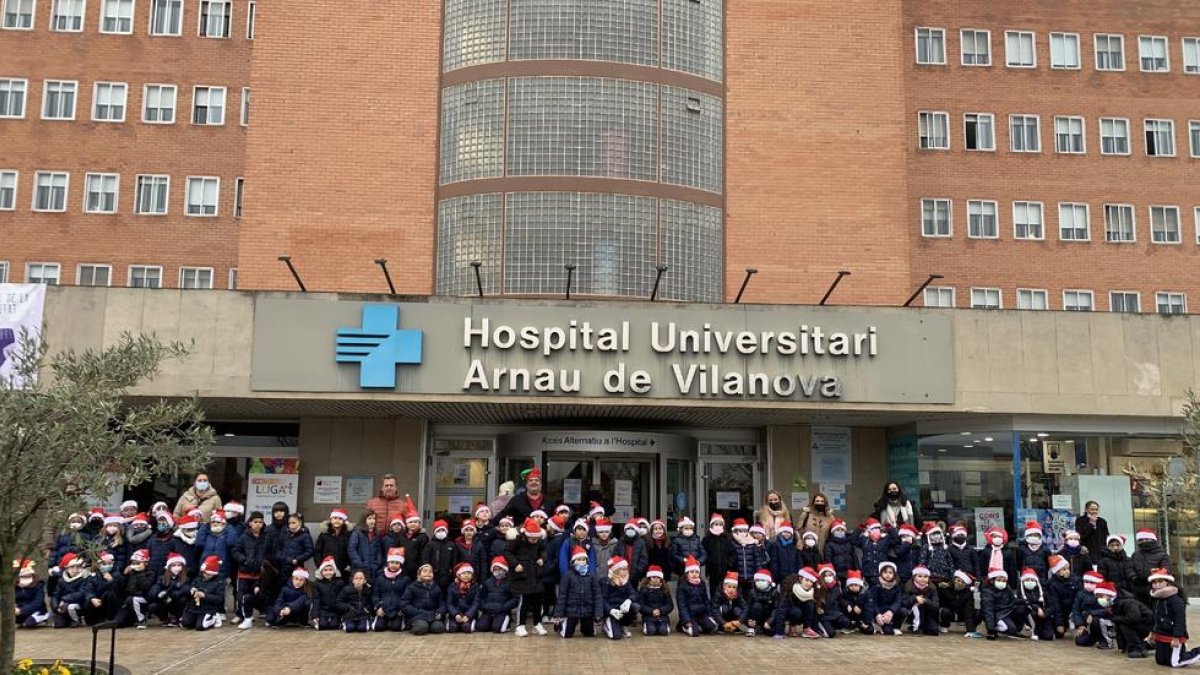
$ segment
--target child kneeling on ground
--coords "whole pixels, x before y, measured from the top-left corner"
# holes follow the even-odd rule
[[[648,569],[646,579],[642,582],[638,597],[638,603],[640,607],[643,635],[669,635],[670,631],[669,616],[674,609],[674,603],[665,584],[665,574],[662,568],[656,565],[651,565]]]

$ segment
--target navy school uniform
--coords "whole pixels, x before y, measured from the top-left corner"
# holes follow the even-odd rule
[[[927,584],[924,589],[919,589],[911,580],[903,586],[903,598],[902,603],[906,616],[911,622],[913,631],[928,636],[936,636],[941,634],[940,615],[940,600],[937,588],[932,582]],[[918,598],[924,598],[922,605],[917,603]]]
[[[540,574],[545,564],[545,543],[540,538],[532,542],[522,534],[517,540],[509,542],[508,553],[509,575],[512,590],[519,598],[517,623],[523,626],[530,617],[535,622],[540,621],[542,614],[542,595],[544,587]]]
[[[726,572],[737,569],[734,559],[733,541],[726,531],[723,535],[715,536],[710,533],[706,533],[701,541],[705,556],[701,564],[708,582],[710,596],[718,590]]]
[[[1070,626],[1072,612],[1076,598],[1082,590],[1082,581],[1080,577],[1070,575],[1064,579],[1053,573],[1045,586],[1046,603],[1057,633],[1062,636]]]
[[[383,537],[375,532],[373,528],[362,527],[351,530],[347,551],[350,561],[351,570],[364,570],[370,575],[382,567],[384,562],[381,544]]]
[[[975,605],[974,591],[970,585],[958,590],[952,583],[942,590],[939,598],[941,626],[947,629],[954,621],[961,621],[964,625],[964,631],[968,633],[975,632],[978,626],[979,618]]]
[[[981,580],[981,584],[985,582],[987,575],[990,570],[990,564],[992,553],[994,547],[989,544],[980,549],[976,553],[976,578]],[[1019,579],[1019,569],[1016,565],[1016,557],[1012,548],[1001,547],[1002,566],[1006,573],[1009,581]]]
[[[490,573],[488,561],[481,559],[486,548],[479,536],[474,536],[469,546],[464,538],[460,536],[454,542],[457,559],[461,562],[467,562],[473,567],[477,583]]]
[[[712,613],[710,598],[707,587],[702,582],[693,584],[685,578],[678,582],[676,593],[676,608],[678,612],[678,629],[686,635],[696,637],[702,634],[709,634],[718,631],[718,624]]]
[[[68,553],[82,554],[87,549],[87,539],[82,533],[82,531],[72,531],[68,530],[57,537],[53,553],[51,557],[51,566],[60,566],[62,557]]]
[[[1027,543],[1021,543],[1016,550],[1016,566],[1021,570],[1028,568],[1034,569],[1038,573],[1039,579],[1046,580],[1049,576],[1049,558],[1051,552],[1048,546],[1043,543],[1034,551]]]
[[[1153,634],[1155,642],[1155,661],[1160,666],[1183,667],[1200,662],[1200,648],[1188,649],[1187,608],[1185,600],[1177,593],[1168,597],[1155,600]],[[1175,639],[1181,644],[1173,648],[1171,644]]]
[[[1081,589],[1077,595],[1073,604],[1071,616],[1077,630],[1085,627],[1086,632],[1076,635],[1075,641],[1078,646],[1108,645],[1110,641],[1104,624],[1110,621],[1110,615],[1108,610],[1100,606],[1095,594]]]
[[[100,550],[108,553],[113,556],[115,570],[123,570],[127,562],[129,553],[128,547],[124,542],[118,543],[115,541],[115,537],[110,537],[106,535],[96,539],[95,545]]]
[[[713,599],[713,606],[712,613],[720,627],[728,633],[745,625],[748,612],[748,605],[739,591],[731,600],[722,587]]]
[[[511,591],[511,585],[507,578],[498,579],[489,574],[479,585],[479,615],[476,621],[476,629],[480,632],[492,632],[501,633],[507,631],[510,621],[511,612],[517,607],[518,600]]]
[[[305,588],[296,588],[290,581],[284,585],[267,614],[267,624],[271,626],[296,625],[308,625],[312,600]],[[285,617],[281,613],[284,608],[289,609],[289,614]]]
[[[686,560],[689,555],[693,557],[705,568],[707,560],[707,547],[703,545],[703,541],[700,536],[694,534],[688,538],[681,534],[677,534],[671,541],[671,555],[673,572],[682,577]]]
[[[660,588],[652,588],[644,584],[639,591],[637,602],[640,609],[643,635],[668,635],[670,631],[670,615],[674,610],[674,604],[669,589],[664,583]],[[656,617],[655,611],[659,612]]]
[[[875,615],[871,601],[870,595],[865,587],[856,586],[856,587],[847,586],[839,599],[839,605],[842,612],[849,620],[852,628],[857,628],[861,633],[870,634],[873,630],[872,623]]]
[[[420,531],[412,535],[405,529],[398,538],[397,545],[404,549],[405,561],[403,567],[404,573],[411,580],[415,580],[417,571],[421,564],[423,552],[430,540],[426,532]]]
[[[124,600],[124,581],[122,576],[115,567],[108,575],[98,572],[93,573],[94,597],[101,599],[101,606],[97,608],[89,602],[85,610],[85,614],[90,625],[114,619]]]
[[[842,611],[842,588],[836,584],[834,586],[825,588],[821,604],[817,609],[818,613],[817,618],[818,626],[817,630],[823,637],[832,638],[837,637],[837,631],[851,628],[851,619]]]
[[[235,602],[236,616],[240,619],[251,617],[256,607],[263,613],[266,609],[266,593],[255,593],[254,589],[261,586],[265,566],[269,565],[268,555],[269,541],[262,531],[256,537],[248,527],[240,537],[232,552],[239,574],[246,576],[235,580]]]
[[[16,586],[15,597],[17,610],[16,615],[16,624],[21,627],[34,627],[46,621],[50,615],[46,607],[46,583],[39,580],[27,587]]]
[[[749,628],[758,629],[763,629],[770,623],[774,616],[779,596],[778,586],[774,583],[766,590],[759,589],[756,585],[752,586],[746,599],[747,605],[746,623]]]
[[[768,544],[769,566],[768,568],[774,579],[782,579],[797,573],[802,566],[800,562],[800,552],[796,547],[795,538],[784,539],[778,536]]]
[[[175,542],[179,540],[170,532],[156,534],[150,537],[145,547],[150,553],[148,567],[157,578],[166,570],[166,560],[171,553],[177,552]]]
[[[978,564],[976,550],[967,544],[959,545],[951,541],[947,549],[953,561],[953,571],[962,571],[977,579],[981,576],[978,571]],[[986,577],[986,569],[982,576]]]
[[[1115,553],[1106,548],[1101,553],[1098,565],[1098,571],[1103,575],[1105,580],[1114,583],[1119,589],[1133,592],[1135,585],[1135,572],[1131,558],[1122,549]]]
[[[278,570],[285,579],[290,577],[290,571],[298,567],[302,567],[313,557],[315,549],[314,542],[307,528],[302,527],[296,532],[287,530],[279,534],[274,561]]]
[[[341,579],[336,577],[331,579],[318,578],[312,585],[312,594],[310,612],[310,621],[317,630],[331,630],[339,627],[341,620],[341,613],[338,608],[338,598],[346,583]]]
[[[433,567],[434,581],[443,591],[453,582],[453,568],[460,560],[456,544],[448,538],[440,540],[433,538],[422,549],[422,564],[428,564]]]
[[[372,600],[373,592],[370,584],[363,584],[361,589],[355,588],[352,583],[347,583],[338,594],[336,607],[341,619],[343,630],[348,633],[359,632],[366,632],[371,628],[375,615],[375,607]]]
[[[573,637],[577,626],[586,638],[594,635],[593,620],[599,621],[603,615],[604,599],[600,583],[596,574],[591,572],[582,575],[572,568],[562,579],[559,585],[556,612],[565,618],[560,629],[560,634],[565,638]]]
[[[377,631],[389,630],[394,631],[401,631],[404,626],[404,616],[401,606],[401,599],[410,582],[401,569],[395,576],[390,578],[384,572],[380,572],[373,583],[373,596],[372,601],[373,607],[377,610],[377,614],[373,629]],[[382,610],[382,616],[378,616],[378,610]]]
[[[869,620],[875,623],[875,616],[888,612],[892,613],[891,622],[877,626],[885,635],[890,634],[899,629],[903,623],[907,613],[903,605],[903,592],[898,580],[892,588],[886,588],[879,584],[870,587],[867,592],[870,597],[870,602],[873,613]]]
[[[817,610],[816,603],[817,589],[814,584],[811,599],[803,600],[796,596],[794,589],[799,586],[799,579],[795,574],[785,579],[780,585],[779,599],[777,603],[774,617],[772,621],[772,634],[776,636],[786,635],[788,626],[810,628],[815,629],[817,622]]]
[[[650,563],[648,550],[644,540],[639,536],[630,541],[623,537],[618,540],[617,553],[629,562],[630,576],[629,582],[636,590],[636,585],[643,579]]]
[[[611,639],[623,639],[625,627],[632,625],[637,618],[640,608],[637,599],[637,592],[631,582],[627,582],[615,587],[611,582],[602,584],[602,588],[604,600],[603,608],[604,612],[603,625],[605,635]]]
[[[473,582],[464,588],[455,580],[446,590],[445,602],[446,612],[446,624],[447,632],[454,633],[470,633],[474,631],[476,620],[480,607],[481,585]],[[465,621],[460,623],[457,619],[458,615],[464,617]]]
[[[445,632],[444,614],[445,610],[442,591],[434,581],[416,581],[409,583],[400,600],[401,608],[413,635],[437,634]]]
[[[797,564],[800,566],[791,571],[779,570],[784,573],[776,576],[773,570],[774,578],[784,578],[793,574],[797,574],[799,570],[804,567],[809,567],[815,570],[825,561],[822,552],[815,546],[809,547],[801,545],[803,547],[797,550],[798,559]]]
[[[926,545],[920,548],[917,561],[927,567],[930,571],[931,580],[936,584],[946,583],[953,579],[955,568],[955,560],[947,546],[943,545]]]
[[[988,639],[995,639],[999,634],[1016,635],[1025,627],[1029,612],[1028,607],[1017,599],[1012,590],[1008,588],[1000,589],[990,583],[981,587],[980,596],[981,611]]]
[[[647,544],[646,548],[648,564],[646,570],[650,566],[657,566],[663,571],[664,577],[664,583],[669,582],[673,575],[673,568],[672,545],[667,539],[657,540],[651,538]],[[642,579],[645,575],[645,569],[642,573]]]
[[[150,607],[154,601],[151,591],[155,583],[155,574],[146,566],[140,572],[127,567],[123,576],[123,601],[115,619],[122,627],[135,623],[144,624],[150,613]]]
[[[1024,603],[1028,610],[1027,624],[1030,625],[1032,631],[1031,636],[1035,636],[1040,640],[1053,640],[1055,636],[1053,612],[1048,595],[1040,583],[1032,589],[1025,588],[1023,581],[1018,592],[1020,601]]]
[[[227,525],[219,534],[211,531],[210,525],[203,525],[200,530],[196,544],[199,551],[198,560],[202,561],[211,556],[216,556],[220,561],[219,572],[222,577],[230,578],[232,558],[232,549],[238,541],[234,535],[234,531]]]
[[[855,544],[861,551],[861,569],[863,577],[869,587],[874,587],[877,583],[879,572],[879,565],[884,562],[890,560],[890,555],[892,540],[890,533],[884,533],[878,541],[873,541],[861,530],[855,534]]]
[[[1116,631],[1116,638],[1119,648],[1131,656],[1146,651],[1144,637],[1151,632],[1153,625],[1153,611],[1138,599],[1134,594],[1124,591],[1119,591],[1112,608],[1113,621]]]
[[[186,603],[190,595],[190,583],[186,578],[186,572],[176,576],[168,578],[166,574],[159,576],[151,590],[151,600],[154,604],[153,611],[165,625],[177,624],[186,608]]]
[[[854,543],[850,536],[845,536],[839,539],[831,533],[827,539],[823,553],[825,560],[834,565],[837,577],[843,583],[847,577],[848,571],[860,569]],[[787,572],[794,575],[799,568]],[[784,577],[776,576],[777,580]]]
[[[322,527],[314,546],[313,560],[318,562],[322,561],[327,557],[333,557],[338,570],[344,575],[351,571],[351,564],[349,554],[350,532],[346,523],[337,534],[327,520],[326,524]]]
[[[894,542],[890,553],[892,562],[896,563],[897,571],[897,576],[902,584],[907,583],[912,577],[912,571],[920,555],[920,550],[916,542],[906,543],[898,539]]]
[[[197,578],[191,583],[184,611],[180,620],[181,625],[186,628],[193,628],[200,631],[207,630],[217,625],[220,617],[223,613],[226,581],[222,575],[218,574],[207,578],[203,576]],[[203,597],[199,598],[190,594],[192,590],[203,593]]]
[[[54,626],[58,628],[78,625],[83,621],[85,611],[95,593],[95,582],[91,574],[85,572],[72,579],[62,576],[57,583],[51,605],[54,617]]]
[[[178,536],[183,531],[177,531],[172,546],[172,551],[182,556],[185,560],[185,566],[190,574],[198,574],[200,561],[199,557],[201,550],[197,543],[198,537],[190,542]]]
[[[731,544],[733,555],[731,570],[737,572],[739,576],[739,586],[744,591],[748,591],[748,587],[752,585],[753,576],[758,570],[768,566],[769,562],[766,547],[756,542],[748,544],[742,544],[733,539]],[[714,591],[712,581],[710,578],[710,592],[715,597],[720,591],[720,586],[724,579],[718,579]]]

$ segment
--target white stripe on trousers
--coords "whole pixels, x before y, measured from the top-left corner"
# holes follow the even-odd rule
[[[145,598],[136,596],[131,598],[132,607],[136,617],[139,622],[143,622],[147,620],[142,609],[147,602]]]
[[[1200,651],[1190,658],[1185,660],[1181,659],[1184,652],[1185,645],[1182,644],[1172,649],[1171,664],[1172,668],[1179,668],[1188,666],[1200,662]]]

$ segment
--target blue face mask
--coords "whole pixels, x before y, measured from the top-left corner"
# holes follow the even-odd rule
[[[157,523],[156,528],[157,532],[162,533],[168,532],[171,529],[170,526],[165,523]]]
[[[588,570],[588,565],[585,561],[585,563],[577,563],[573,565],[573,569],[582,576],[587,574]]]

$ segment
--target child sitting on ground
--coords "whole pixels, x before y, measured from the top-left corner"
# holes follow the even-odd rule
[[[670,631],[669,616],[674,609],[674,603],[665,583],[665,571],[656,565],[651,565],[648,570],[646,578],[642,582],[638,595],[638,604],[640,608],[643,635],[669,635]]]

